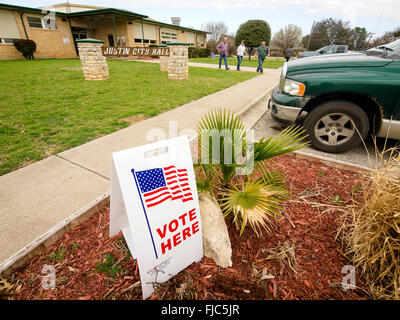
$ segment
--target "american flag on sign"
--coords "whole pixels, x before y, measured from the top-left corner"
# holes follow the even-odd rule
[[[169,167],[159,168],[135,172],[141,192],[147,207],[149,208],[160,204],[169,199],[174,200],[180,199],[183,203],[194,199],[189,186],[187,171],[186,169],[176,169],[174,165]]]

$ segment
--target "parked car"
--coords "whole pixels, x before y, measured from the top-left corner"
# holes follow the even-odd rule
[[[362,53],[335,55],[328,55],[298,59],[284,64],[279,85],[273,92],[269,104],[272,117],[275,121],[291,124],[303,118],[302,124],[307,134],[313,147],[323,151],[335,153],[346,151],[359,144],[366,137],[369,132],[381,137],[400,139],[400,42],[395,41],[384,46],[383,50],[379,56]]]
[[[327,54],[347,53],[348,51],[348,46],[346,45],[330,45],[319,49],[316,51],[303,52],[299,54],[299,58],[309,57],[313,56],[317,56]]]
[[[393,50],[385,45],[381,45],[383,46],[379,46],[372,48],[371,48],[365,51],[366,54],[371,55],[380,56],[384,53],[385,49],[387,51]],[[393,47],[400,46],[400,39],[397,39],[390,44],[392,48]]]

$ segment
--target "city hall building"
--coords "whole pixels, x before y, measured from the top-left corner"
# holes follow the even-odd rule
[[[41,8],[31,8],[0,3],[0,59],[21,59],[22,55],[14,48],[13,39],[29,39],[34,40],[37,46],[35,58],[74,58],[78,56],[75,40],[87,38],[94,38],[104,41],[104,46],[119,46],[136,47],[165,44],[172,41],[182,41],[193,47],[205,47],[207,32],[180,26],[180,18],[172,17],[172,24],[154,20],[145,15],[126,10],[65,3]]]

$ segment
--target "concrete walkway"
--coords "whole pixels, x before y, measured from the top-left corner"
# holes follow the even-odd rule
[[[280,70],[273,70],[267,69],[264,74],[187,104],[111,134],[58,154],[0,177],[0,273],[5,270],[18,258],[26,254],[39,243],[43,241],[45,235],[78,212],[109,192],[109,184],[111,153],[117,151],[152,142],[150,138],[157,136],[166,138],[177,129],[178,134],[182,134],[183,129],[194,130],[198,122],[204,114],[215,108],[224,108],[239,113],[243,113],[242,118],[248,128],[253,126],[266,110],[267,105],[256,108],[249,108],[264,98],[275,87],[279,80]]]
[[[188,62],[188,65],[194,67],[200,67],[218,69],[219,67],[219,65],[217,64],[198,63],[196,62]],[[241,71],[254,72],[256,72],[257,67],[240,66]],[[237,72],[236,67],[238,66],[234,65],[229,65],[227,66],[231,69],[228,71],[233,71]],[[264,69],[265,72],[267,72],[272,69]],[[225,67],[223,63],[221,67],[224,70]]]
[[[207,68],[218,69],[219,65],[218,64],[204,63],[192,62],[188,62],[188,66],[195,67]],[[146,59],[141,60],[134,58],[119,58],[119,59],[127,61],[147,62],[148,63],[160,63],[160,61],[158,60],[144,60]],[[256,72],[256,67],[241,66],[241,71],[252,72]],[[237,71],[236,69],[237,65],[229,65],[227,66],[231,69],[228,71]],[[267,72],[271,70],[272,69],[264,69],[265,72]],[[223,71],[225,67],[223,63],[222,62],[222,69]]]

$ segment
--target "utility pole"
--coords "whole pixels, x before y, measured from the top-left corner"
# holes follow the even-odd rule
[[[70,5],[69,0],[67,0],[66,4],[66,8],[68,13],[71,13],[71,9]]]
[[[308,51],[309,49],[310,44],[314,28],[315,22],[315,21],[314,19],[311,31],[308,42],[306,50]]]

